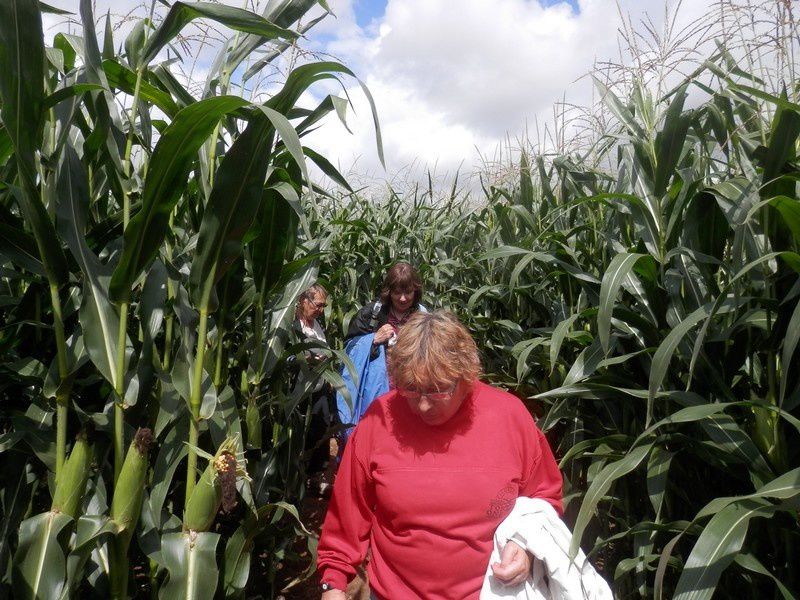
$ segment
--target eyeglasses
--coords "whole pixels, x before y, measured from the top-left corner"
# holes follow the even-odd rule
[[[323,309],[327,307],[327,303],[325,302],[312,302],[316,308],[321,309]]]
[[[398,393],[404,400],[416,402],[421,401],[423,397],[433,402],[442,402],[448,400],[453,394],[457,385],[457,383],[451,386],[448,390],[442,391],[418,392],[420,391],[405,389],[398,389]]]

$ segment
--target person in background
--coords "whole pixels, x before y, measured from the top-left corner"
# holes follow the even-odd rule
[[[324,287],[316,283],[301,293],[296,306],[294,328],[296,333],[301,341],[317,341],[326,346],[328,345],[324,330],[319,322],[319,318],[323,316],[325,308],[327,307],[328,295]],[[318,360],[323,356],[311,350],[308,358]]]
[[[409,263],[401,261],[393,265],[386,273],[378,299],[363,306],[350,322],[345,338],[345,350],[356,368],[357,379],[353,380],[346,366],[342,373],[350,396],[349,401],[340,393],[336,394],[340,422],[355,424],[374,399],[391,387],[386,365],[387,351],[397,342],[399,329],[414,313],[427,310],[420,304],[423,288],[419,274]]]
[[[334,395],[330,385],[320,380],[315,384],[311,397],[311,417],[306,439],[305,450],[311,454],[307,470],[314,485],[310,485],[320,495],[325,495],[329,489],[326,474],[330,453],[328,431],[336,415]],[[327,291],[319,284],[314,284],[301,294],[297,303],[293,328],[298,342],[313,342],[323,347],[328,346],[324,330],[318,320],[323,316],[328,300]],[[307,363],[311,368],[323,361],[327,357],[319,349],[311,348],[303,352]]]
[[[373,346],[392,345],[396,339],[399,327],[418,310],[425,310],[420,303],[423,291],[423,287],[419,274],[409,263],[401,261],[393,265],[385,275],[378,300],[369,303],[362,308],[351,321],[345,338],[346,342],[363,335],[374,333]]]
[[[378,600],[422,598],[429,600],[478,599],[493,547],[495,529],[511,512],[518,497],[541,498],[562,515],[562,478],[548,443],[523,403],[517,397],[479,381],[481,368],[477,347],[470,334],[451,312],[439,311],[413,314],[402,327],[389,359],[389,369],[396,387],[373,402],[355,428],[344,451],[318,547],[322,600],[344,600],[346,586],[370,549],[368,575],[373,596]],[[512,586],[526,580],[531,570],[531,557],[511,540],[503,548],[500,562],[491,565],[495,577]]]

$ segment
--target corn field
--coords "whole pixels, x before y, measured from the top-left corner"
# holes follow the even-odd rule
[[[270,44],[265,59],[275,59],[300,36],[292,27],[317,1],[271,2],[262,14],[216,4],[175,2],[157,27],[150,18],[139,21],[118,47],[109,21],[100,47],[90,1],[80,2],[83,36],[56,34],[52,47],[45,47],[40,10],[54,10],[34,0],[11,0],[0,5],[0,59],[2,199],[2,370],[3,532],[0,550],[4,589],[16,598],[129,597],[131,572],[137,566],[154,596],[194,598],[243,595],[255,547],[270,560],[260,592],[271,597],[277,565],[302,528],[294,504],[303,492],[302,449],[307,417],[298,407],[308,392],[294,383],[286,358],[297,353],[288,335],[297,296],[314,280],[319,243],[310,238],[302,205],[313,201],[307,158],[333,173],[326,159],[301,145],[300,136],[340,104],[329,95],[314,111],[297,108],[299,96],[316,82],[353,75],[337,62],[311,62],[296,67],[265,103],[230,94],[231,75],[244,61],[256,74],[269,60],[252,61],[254,50]],[[232,29],[201,98],[193,97],[158,57],[195,18],[215,22]]]
[[[420,266],[427,307],[447,307],[461,316],[479,342],[487,378],[523,397],[548,435],[564,472],[566,519],[579,543],[622,598],[794,598],[800,591],[800,360],[796,351],[800,335],[800,86],[794,77],[779,88],[750,70],[722,43],[676,86],[656,90],[640,77],[595,80],[605,119],[588,151],[523,152],[511,176],[484,185],[481,197],[453,189],[388,190],[382,199],[359,195],[325,157],[304,145],[302,138],[330,114],[342,116],[347,101],[331,95],[313,109],[299,108],[299,97],[316,82],[356,77],[338,62],[305,62],[286,73],[282,86],[259,103],[233,94],[232,75],[245,64],[250,78],[279,58],[316,21],[301,18],[324,0],[271,1],[261,14],[211,3],[174,3],[162,20],[142,19],[124,40],[116,40],[109,20],[99,41],[90,0],[80,2],[81,36],[58,34],[45,46],[41,12],[56,10],[34,0],[0,1],[0,438],[0,595],[17,598],[128,597],[192,598],[276,596],[279,563],[295,557],[297,540],[315,549],[296,509],[304,494],[309,395],[320,377],[338,385],[341,351],[313,368],[294,358],[307,349],[288,334],[298,295],[318,279],[332,295],[325,317],[329,339],[340,341],[351,316],[375,294],[386,268],[401,258]],[[159,58],[193,19],[218,23],[232,30],[200,94],[191,93]],[[339,186],[331,192],[311,182],[311,163]]]

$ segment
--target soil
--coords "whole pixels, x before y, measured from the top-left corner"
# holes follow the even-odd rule
[[[300,505],[300,511],[301,519],[306,528],[319,538],[328,505],[329,495],[321,496],[314,490],[318,486],[313,485]],[[309,578],[289,588],[284,587],[275,600],[301,600],[320,599],[320,582],[318,573],[314,572]],[[302,560],[294,562],[288,562],[278,571],[278,580],[281,585],[285,586],[307,571],[311,557],[310,557],[303,540],[298,540],[297,550]],[[347,588],[347,600],[369,600],[370,596],[365,567],[366,563],[359,569],[356,577]],[[330,446],[330,452],[331,460],[323,478],[330,484],[334,483],[338,445],[335,439],[331,439]]]

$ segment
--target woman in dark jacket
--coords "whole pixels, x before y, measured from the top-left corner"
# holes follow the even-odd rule
[[[365,334],[375,333],[374,345],[386,344],[393,345],[399,326],[406,322],[410,316],[420,309],[425,310],[420,304],[423,290],[421,280],[418,273],[409,263],[400,261],[388,270],[384,279],[379,299],[364,306],[351,321],[346,336],[346,341]]]
[[[357,380],[352,380],[346,368],[342,373],[350,398],[344,398],[341,393],[337,393],[337,403],[342,424],[355,424],[374,399],[391,388],[386,369],[386,351],[396,343],[398,329],[414,314],[425,309],[419,302],[422,295],[422,282],[416,270],[407,262],[398,262],[390,268],[385,276],[379,299],[364,306],[351,321],[346,337],[345,349],[356,368]]]

